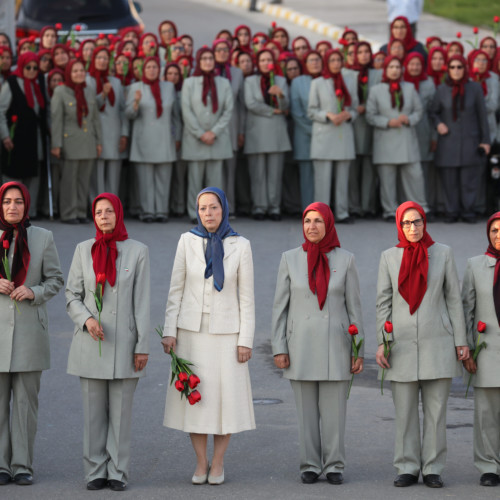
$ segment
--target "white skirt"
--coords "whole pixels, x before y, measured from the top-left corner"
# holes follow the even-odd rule
[[[238,334],[215,334],[203,333],[208,331],[209,314],[203,314],[200,333],[178,329],[176,355],[195,364],[191,368],[201,381],[197,388],[201,395],[201,400],[192,406],[185,397],[181,398],[181,393],[175,389],[174,382],[167,390],[164,426],[191,433],[225,435],[255,429],[255,424],[250,377],[247,363],[239,363],[237,359],[237,348]],[[168,383],[170,384],[170,373]]]

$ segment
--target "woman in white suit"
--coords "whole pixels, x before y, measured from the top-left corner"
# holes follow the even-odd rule
[[[222,484],[224,480],[224,455],[232,434],[255,428],[250,380],[247,361],[251,358],[255,323],[254,310],[253,266],[250,242],[233,231],[228,222],[229,210],[224,191],[210,186],[201,191],[197,196],[198,226],[181,236],[175,257],[166,312],[163,344],[166,354],[172,349],[181,357],[191,361],[201,381],[199,387],[203,399],[193,407],[171,385],[167,393],[164,426],[189,432],[197,460],[196,470],[192,478],[192,484]],[[214,434],[214,453],[210,468],[207,456],[207,434]]]
[[[316,483],[321,473],[325,473],[328,483],[342,484],[345,459],[344,439],[348,388],[351,376],[363,370],[363,345],[357,360],[353,357],[351,339],[348,333],[349,325],[357,325],[359,337],[363,337],[362,316],[358,275],[353,254],[341,249],[335,228],[333,213],[327,204],[316,202],[308,206],[303,213],[303,232],[305,241],[302,246],[286,252],[282,256],[278,275],[273,309],[272,332],[272,349],[276,366],[284,371],[284,377],[290,379],[295,398],[299,420],[300,466],[302,483]]]
[[[500,463],[500,316],[499,270],[500,262],[500,211],[490,217],[487,223],[488,248],[484,254],[469,259],[463,282],[462,296],[467,332],[467,338],[470,349],[474,351],[478,338],[478,321],[486,323],[486,332],[478,342],[486,341],[488,347],[481,351],[476,361],[471,357],[464,362],[465,369],[473,375],[474,397],[474,465],[481,474],[480,481],[481,486],[495,486],[499,485]]]
[[[77,246],[70,269],[66,291],[66,305],[68,313],[75,325],[68,361],[68,373],[80,377],[84,411],[83,460],[88,490],[99,490],[108,485],[113,491],[123,491],[126,487],[130,457],[130,440],[133,397],[139,378],[145,375],[145,367],[148,360],[150,276],[148,247],[139,242],[129,239],[123,220],[123,207],[118,197],[110,193],[102,193],[93,202],[92,211],[96,228],[96,237],[82,242]],[[98,292],[98,285],[102,283],[102,311],[100,315],[92,292]]]
[[[432,488],[440,488],[444,485],[441,476],[446,460],[446,409],[452,378],[461,375],[462,371],[459,361],[469,358],[469,349],[466,340],[464,319],[457,273],[451,248],[434,242],[427,232],[425,210],[418,204],[408,200],[397,208],[396,217],[399,244],[383,252],[380,261],[377,288],[377,338],[379,346],[376,355],[376,360],[380,367],[386,370],[385,379],[390,380],[396,418],[394,464],[398,474],[394,482],[395,487],[406,487],[416,483],[421,471],[425,485]],[[424,416],[422,442],[420,436],[419,406],[420,392]],[[394,343],[388,359],[384,355],[384,342]],[[392,322],[393,333],[385,333],[385,322]]]

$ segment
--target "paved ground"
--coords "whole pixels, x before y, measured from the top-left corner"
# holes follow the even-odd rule
[[[375,293],[378,263],[381,251],[397,243],[394,225],[381,222],[362,222],[338,229],[342,246],[355,253],[360,276],[367,343],[365,372],[355,380],[348,407],[346,480],[343,486],[332,486],[324,481],[312,486],[302,485],[299,480],[297,423],[292,393],[289,384],[273,366],[269,342],[269,332],[275,281],[281,252],[300,245],[302,234],[299,221],[290,219],[277,223],[237,219],[233,227],[252,242],[254,258],[257,324],[254,355],[250,365],[254,399],[281,399],[281,404],[255,406],[257,430],[235,436],[228,450],[226,461],[226,485],[193,487],[189,482],[194,469],[194,457],[187,435],[162,427],[169,359],[164,355],[153,328],[162,323],[175,249],[180,234],[191,227],[187,220],[172,221],[166,225],[146,225],[133,221],[126,221],[130,237],[146,243],[150,248],[152,273],[151,336],[151,354],[147,377],[140,381],[135,398],[130,486],[121,498],[148,499],[183,498],[204,499],[276,499],[333,498],[355,500],[453,498],[499,498],[499,490],[478,487],[478,475],[472,464],[472,399],[464,400],[462,381],[456,380],[449,403],[448,432],[449,455],[444,478],[447,488],[433,492],[421,484],[403,491],[393,487],[394,472],[392,461],[394,412],[389,387],[382,397],[375,377],[374,356],[376,342],[374,337]],[[112,492],[86,492],[81,458],[82,412],[78,379],[66,374],[66,363],[73,327],[65,311],[63,293],[49,303],[52,368],[43,375],[40,399],[39,426],[35,451],[35,485],[26,489],[11,485],[0,489],[0,499],[74,500],[92,498],[101,499],[115,497]],[[269,25],[269,19],[237,9],[214,7],[210,2],[169,2],[166,8],[163,0],[143,0],[145,23],[155,29],[160,19],[176,19],[181,32],[194,33],[197,44],[206,43],[222,27],[233,27],[250,19],[253,27],[261,29]],[[468,257],[484,252],[486,241],[484,222],[475,226],[431,224],[428,230],[434,238],[454,249],[460,277],[464,271]],[[42,221],[39,225],[53,230],[66,276],[75,246],[80,241],[93,236],[93,226],[70,227]],[[300,31],[289,25],[292,34]]]

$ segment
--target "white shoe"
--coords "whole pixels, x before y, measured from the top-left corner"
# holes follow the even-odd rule
[[[219,476],[212,476],[210,473],[208,476],[208,483],[211,485],[220,485],[224,483],[224,470],[223,470],[221,475]]]
[[[207,471],[205,474],[201,475],[193,475],[192,478],[192,484],[195,485],[202,485],[206,483],[207,483],[208,472],[210,467],[210,464],[208,464],[207,467]]]

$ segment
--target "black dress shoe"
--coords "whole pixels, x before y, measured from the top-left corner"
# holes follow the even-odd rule
[[[154,220],[155,220],[155,222],[163,223],[167,223],[168,221],[168,216],[162,215],[158,215],[160,216],[156,216]]]
[[[331,472],[326,474],[326,478],[329,483],[331,484],[338,485],[343,483],[343,474],[341,473]]]
[[[443,220],[446,223],[454,223],[458,222],[458,217],[454,216],[452,216],[448,215],[444,217]]]
[[[426,213],[426,221],[429,222],[435,222],[436,220],[436,218],[433,212],[430,212]]]
[[[348,216],[348,217],[341,219],[337,219],[336,222],[338,224],[354,224],[355,222],[354,217],[352,217]]]
[[[265,214],[257,213],[258,214],[254,214],[253,217],[254,220],[261,221],[265,220],[266,217]]]
[[[125,483],[121,481],[112,479],[108,481],[108,484],[111,490],[116,491],[125,491],[126,487]]]
[[[143,216],[140,220],[145,223],[152,223],[153,221],[154,220],[152,215],[145,215],[147,216]]]
[[[16,474],[13,479],[13,480],[15,484],[23,486],[28,485],[32,485],[33,483],[33,478],[31,474],[25,473],[19,473],[21,474]]]
[[[399,487],[407,487],[412,485],[418,482],[418,476],[415,476],[411,474],[400,474],[402,475],[398,475],[394,481],[394,486]]]
[[[391,216],[386,216],[382,219],[386,222],[392,223],[395,222],[395,216],[389,215]]]
[[[269,216],[270,220],[275,221],[281,221],[282,219],[281,215],[276,213],[274,214],[270,214]]]
[[[75,218],[74,219],[70,219],[62,220],[61,218],[61,222],[65,224],[74,225],[78,224],[80,223],[79,219]]]
[[[486,473],[482,475],[481,476],[480,481],[480,485],[483,486],[498,486],[500,478],[499,475],[492,473]]]
[[[78,218],[79,223],[83,224],[87,224],[91,222],[89,218],[85,217],[83,218]]]
[[[95,491],[96,490],[101,490],[107,486],[107,482],[108,482],[107,478],[97,478],[87,483],[87,489]]]
[[[6,485],[6,484],[10,483],[11,479],[11,475],[5,472],[1,472],[0,475],[0,486]]]
[[[442,488],[443,486],[444,485],[440,475],[434,474],[429,474],[425,476],[423,476],[423,481],[425,485],[431,488]]]
[[[471,216],[469,217],[464,217],[462,218],[463,222],[470,224],[476,224],[477,222],[477,218],[475,216]]]
[[[312,484],[318,481],[319,476],[320,475],[312,471],[306,471],[301,474],[301,479],[304,484]]]

